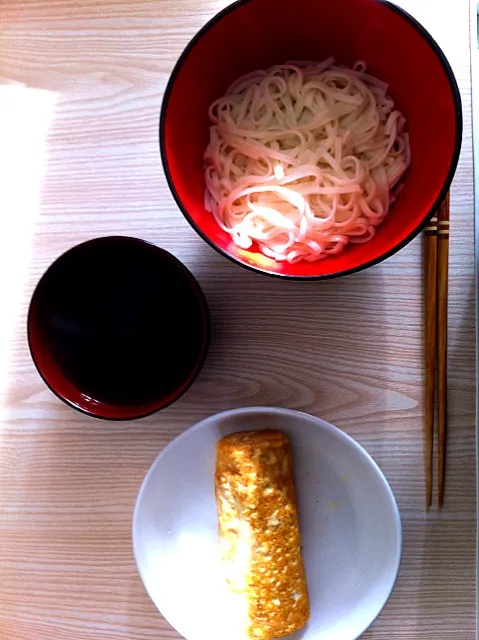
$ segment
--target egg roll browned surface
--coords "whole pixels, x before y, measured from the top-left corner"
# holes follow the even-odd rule
[[[305,571],[302,555],[291,451],[288,437],[277,429],[236,433],[225,437],[217,443],[215,487],[219,519],[219,531],[222,557],[229,586],[236,595],[243,600],[246,630],[248,637],[268,640],[289,634],[303,627],[309,618],[310,610]]]

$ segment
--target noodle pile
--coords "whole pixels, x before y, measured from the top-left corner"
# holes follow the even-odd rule
[[[215,101],[208,110],[211,123],[209,145],[205,153],[206,207],[238,246],[248,250],[255,241],[266,256],[293,263],[302,260],[313,261],[341,252],[349,242],[365,242],[371,239],[388,211],[399,182],[410,162],[409,140],[404,130],[405,119],[387,93],[387,85],[365,73],[365,63],[359,62],[352,68],[335,65],[331,58],[321,63],[289,63],[249,74],[236,81],[228,90],[226,96]]]

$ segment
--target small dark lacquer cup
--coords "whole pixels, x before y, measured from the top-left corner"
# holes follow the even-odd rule
[[[180,397],[195,380],[204,362],[209,344],[210,328],[207,302],[197,281],[184,265],[167,251],[139,239],[117,236],[94,239],[74,247],[57,259],[44,274],[34,291],[28,315],[28,340],[33,360],[44,381],[58,397],[74,408],[95,417],[113,420],[125,420],[143,417],[167,406]]]

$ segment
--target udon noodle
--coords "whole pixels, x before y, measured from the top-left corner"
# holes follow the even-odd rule
[[[209,145],[205,153],[206,207],[238,246],[248,250],[255,241],[265,256],[290,262],[318,260],[342,251],[346,245],[370,240],[387,213],[410,161],[409,143],[404,118],[387,92],[387,85],[366,73],[365,63],[359,61],[351,68],[335,65],[332,58],[320,63],[294,62],[247,74],[230,86],[225,96],[213,102],[209,110],[211,123]]]

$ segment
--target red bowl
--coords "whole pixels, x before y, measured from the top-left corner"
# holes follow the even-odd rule
[[[407,13],[390,3],[377,0],[240,0],[215,16],[189,43],[175,67],[166,89],[160,117],[160,149],[167,180],[179,207],[194,229],[214,248],[237,263],[263,273],[300,279],[333,277],[358,271],[384,260],[403,247],[417,235],[448,190],[457,165],[462,135],[462,116],[460,95],[453,73],[445,56],[428,32]],[[289,59],[322,60],[332,55],[338,63],[351,65],[358,60],[365,60],[370,73],[389,84],[389,91],[398,108],[406,117],[410,140],[412,161],[397,201],[371,241],[363,244],[349,245],[342,254],[311,263],[303,262],[291,264],[266,258],[258,249],[246,251],[236,246],[204,207],[205,185],[203,159],[209,136],[208,108],[213,100],[223,95],[230,84],[244,73],[282,63]]]
[[[180,397],[195,380],[204,362],[209,344],[210,326],[207,302],[196,279],[177,258],[161,248],[136,238],[114,236],[94,239],[74,247],[58,258],[43,275],[32,296],[27,321],[28,340],[32,358],[43,380],[56,395],[70,406],[94,417],[112,420],[130,420],[146,416],[167,406]]]

